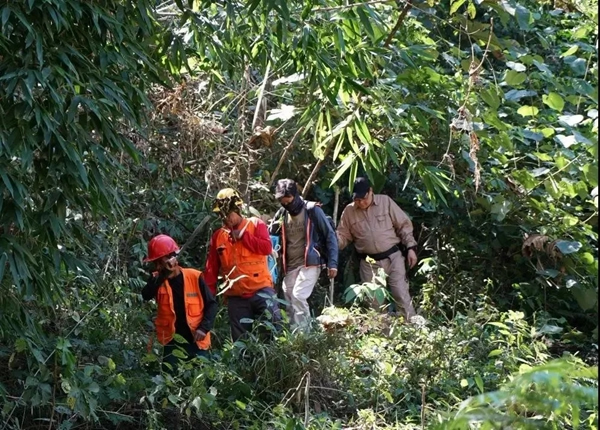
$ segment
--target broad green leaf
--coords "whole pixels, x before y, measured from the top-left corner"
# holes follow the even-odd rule
[[[577,114],[573,115],[562,115],[558,118],[560,123],[564,125],[566,125],[570,127],[574,127],[581,123],[584,119],[583,115]]]
[[[519,72],[512,70],[510,70],[506,72],[505,78],[505,82],[509,85],[513,86],[517,86],[523,83],[527,79],[527,75],[524,73]]]
[[[509,101],[518,101],[522,98],[527,97],[533,97],[537,95],[537,91],[527,90],[509,90],[505,95],[505,99]]]
[[[585,311],[589,310],[595,307],[597,303],[598,299],[598,294],[595,288],[573,287],[571,291],[581,308]]]
[[[491,107],[495,110],[497,110],[500,105],[500,100],[496,92],[493,88],[482,90],[479,94],[484,101]]]
[[[564,99],[558,94],[554,92],[551,92],[547,95],[543,95],[542,97],[543,103],[550,107],[550,108],[560,112],[562,112],[563,109],[565,104]]]
[[[516,17],[519,25],[522,30],[528,30],[532,29],[530,24],[534,21],[530,11],[521,5],[517,4],[516,9]]]
[[[555,242],[555,246],[558,248],[561,253],[566,255],[569,254],[579,251],[581,249],[582,245],[580,242],[572,241],[559,240]]]
[[[566,148],[568,148],[577,143],[575,136],[571,135],[572,136],[567,136],[561,134],[557,135],[556,135],[554,139],[560,143]]]
[[[508,200],[504,200],[491,206],[491,214],[494,215],[495,220],[499,222],[503,221],[506,216],[512,207],[512,203]]]
[[[539,111],[538,107],[525,105],[526,106],[522,106],[518,109],[517,113],[524,117],[532,116],[536,116]]]

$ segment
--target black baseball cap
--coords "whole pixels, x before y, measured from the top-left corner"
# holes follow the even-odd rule
[[[369,191],[371,187],[370,181],[365,177],[358,177],[354,182],[353,190],[352,199],[360,199],[364,198]]]
[[[276,200],[286,196],[293,196],[295,197],[298,193],[297,186],[294,180],[288,179],[280,179],[276,185],[275,196]]]

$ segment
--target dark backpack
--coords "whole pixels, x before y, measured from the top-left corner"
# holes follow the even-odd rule
[[[327,261],[327,252],[325,252],[327,249],[327,236],[323,236],[321,232],[317,230],[318,239],[317,248],[321,255],[323,260]],[[320,207],[323,205],[319,202],[314,202],[310,201],[306,203],[307,213],[314,225],[317,225],[316,216],[315,218],[314,209],[316,207]],[[336,227],[334,222],[331,216],[324,214],[333,231],[336,232]]]

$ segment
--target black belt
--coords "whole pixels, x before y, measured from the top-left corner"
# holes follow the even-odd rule
[[[404,248],[404,246],[400,244],[396,244],[398,245],[395,245],[389,249],[383,252],[375,254],[364,254],[358,253],[359,258],[364,260],[368,257],[372,258],[373,260],[378,261],[382,260],[388,257],[398,251],[402,251],[401,247]]]

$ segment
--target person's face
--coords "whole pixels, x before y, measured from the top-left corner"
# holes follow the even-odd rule
[[[165,269],[170,272],[174,271],[178,264],[177,258],[175,254],[171,254],[166,256],[162,257],[154,262],[156,270],[160,272]]]
[[[278,199],[281,205],[284,206],[291,203],[294,199],[294,197],[292,196],[285,196]]]
[[[373,194],[372,189],[369,189],[369,190],[366,195],[362,198],[357,198],[353,200],[355,207],[356,207],[363,210],[367,209],[371,204],[373,200]]]
[[[241,215],[234,211],[232,211],[223,219],[224,223],[228,228],[232,229],[238,225],[242,220],[242,219]]]

